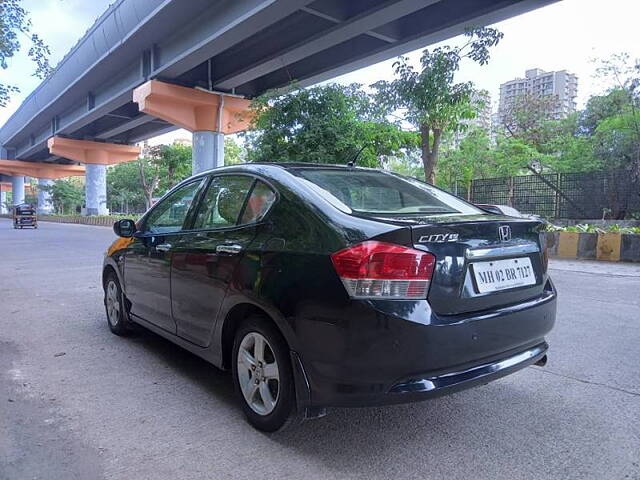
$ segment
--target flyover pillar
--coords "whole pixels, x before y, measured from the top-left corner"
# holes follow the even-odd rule
[[[224,165],[224,134],[210,131],[194,131],[192,135],[192,173],[194,174]]]
[[[4,183],[0,182],[0,214],[5,214],[9,213],[7,207],[6,203],[7,201],[7,194],[9,190],[9,186],[8,183]]]
[[[85,195],[86,215],[101,215],[108,214],[106,188],[106,166],[135,160],[139,157],[140,149],[134,146],[71,139],[60,137],[51,137],[48,141],[49,153],[85,164],[86,171],[85,186]]]
[[[253,120],[253,113],[250,109],[250,101],[241,97],[217,92],[212,92],[170,84],[156,80],[152,80],[135,89],[133,95],[134,102],[138,103],[140,111],[157,117],[193,132],[192,173],[198,173],[202,171],[224,165],[224,135],[243,131],[249,128]]]
[[[16,205],[24,203],[25,199],[25,193],[24,176],[21,175],[17,176],[12,176],[12,204]]]
[[[106,165],[102,164],[86,164],[85,187],[85,195],[86,215],[108,215],[107,202],[106,179]]]
[[[53,213],[53,205],[52,196],[51,192],[42,187],[51,187],[54,183],[53,179],[43,178],[38,179],[38,200],[37,213],[40,215],[48,215]]]

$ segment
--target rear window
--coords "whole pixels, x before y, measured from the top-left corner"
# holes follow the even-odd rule
[[[484,212],[454,196],[425,183],[413,179],[379,171],[355,170],[323,168],[301,168],[292,169],[292,173],[312,183],[324,191],[325,197],[329,194],[356,213],[368,215],[399,215],[472,214],[480,214]]]

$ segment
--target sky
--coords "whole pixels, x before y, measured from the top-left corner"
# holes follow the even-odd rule
[[[616,53],[626,51],[634,58],[640,58],[640,43],[638,39],[637,20],[640,16],[640,0],[563,0],[554,4],[493,25],[504,33],[504,39],[492,51],[489,65],[479,66],[470,61],[463,63],[457,77],[457,81],[473,81],[476,87],[490,92],[495,108],[500,84],[517,77],[522,77],[528,68],[539,68],[549,71],[565,69],[578,76],[578,106],[582,107],[589,96],[602,92],[607,86],[593,76],[595,58],[607,58]],[[51,62],[54,66],[70,49],[108,6],[110,0],[24,0],[24,5],[31,14],[34,29],[52,49]],[[21,90],[6,108],[0,108],[0,125],[4,123],[27,95],[38,85],[39,80],[31,76],[34,66],[26,56],[27,47],[9,61],[9,69],[0,71],[0,81],[17,85]],[[336,82],[369,85],[380,79],[392,79],[392,59],[336,78]],[[171,142],[173,138],[188,137],[188,132],[179,131],[157,138],[155,143]],[[421,50],[409,54],[410,60],[417,63]],[[442,44],[455,44],[459,39],[453,38]]]

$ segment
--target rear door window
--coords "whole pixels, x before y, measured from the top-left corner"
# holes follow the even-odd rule
[[[238,219],[242,211],[247,196],[254,182],[254,178],[248,176],[232,175],[222,175],[213,178],[204,196],[194,223],[194,229],[213,229],[226,228],[234,226],[238,223]]]
[[[263,182],[258,180],[255,185],[248,200],[240,223],[245,224],[257,222],[263,218],[276,200],[276,196],[273,190]]]

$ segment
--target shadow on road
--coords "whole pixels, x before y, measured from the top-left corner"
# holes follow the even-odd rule
[[[446,462],[457,462],[449,453],[473,446],[478,456],[485,455],[488,463],[496,447],[505,450],[516,448],[520,451],[513,459],[505,458],[504,463],[514,462],[514,469],[521,460],[525,449],[541,449],[536,439],[570,438],[582,434],[574,426],[593,421],[585,411],[573,411],[568,404],[565,409],[558,408],[558,401],[550,399],[550,393],[543,390],[534,393],[513,381],[503,380],[482,387],[419,403],[375,408],[333,409],[322,419],[305,422],[289,430],[269,435],[256,432],[243,424],[236,427],[245,434],[246,441],[280,448],[301,459],[326,465],[327,471],[338,471],[348,474],[377,471],[392,474],[391,470],[403,468],[398,459],[405,455],[421,454],[419,464],[423,466],[433,464],[435,468],[452,468]],[[234,395],[230,375],[217,369],[203,360],[149,331],[139,327],[130,341],[167,364],[175,374],[182,375],[203,388],[211,395],[224,401],[225,406],[238,412],[240,408]],[[386,458],[396,458],[394,465],[385,464]],[[566,423],[560,434],[551,432],[559,428]],[[242,422],[241,415],[237,415],[237,422]],[[415,465],[409,469],[415,473]],[[522,372],[516,375],[533,374]]]
[[[158,358],[162,362],[167,365],[175,372],[186,377],[192,382],[199,384],[209,393],[224,401],[226,405],[235,407],[236,403],[230,373],[219,369],[197,356],[178,346],[158,335],[136,324],[134,330],[127,340]]]

